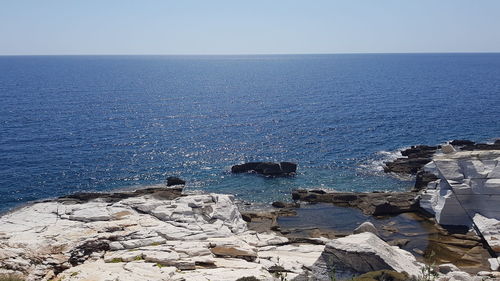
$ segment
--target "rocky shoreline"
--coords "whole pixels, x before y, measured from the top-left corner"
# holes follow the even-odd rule
[[[421,200],[436,181],[444,176],[427,168],[447,151],[449,156],[458,151],[487,151],[499,149],[500,144],[477,144],[466,141],[456,141],[444,146],[417,146],[403,152],[403,157],[387,164],[386,172],[414,174],[417,178],[414,189],[408,192],[394,192],[351,193],[320,190],[295,190],[292,194],[293,203],[275,202],[270,210],[240,210],[232,195],[216,194],[187,195],[183,193],[182,180],[170,178],[171,187],[150,188],[127,192],[99,193],[82,193],[35,203],[15,210],[0,217],[0,274],[18,275],[25,280],[204,280],[375,280],[494,280],[500,275],[494,261],[485,247],[483,237],[467,227],[440,225],[434,216],[433,209],[422,207]],[[295,173],[296,165],[288,162],[263,164],[241,165],[232,172],[246,172],[251,171],[265,175],[290,175]],[[326,209],[340,220],[351,222],[346,229],[302,226],[292,221],[302,219],[314,226]],[[496,234],[490,231],[489,242],[496,240]],[[426,279],[422,270],[435,274]]]

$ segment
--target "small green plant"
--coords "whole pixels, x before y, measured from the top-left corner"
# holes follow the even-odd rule
[[[435,281],[439,275],[437,271],[434,269],[435,267],[434,263],[430,265],[429,264],[425,264],[421,269],[421,276],[419,276],[417,280],[420,281]]]
[[[70,276],[72,276],[70,277],[76,276],[80,273],[78,272],[73,272],[73,274],[72,272]]]
[[[166,266],[159,263],[158,263],[155,265],[159,268],[165,267]]]
[[[421,269],[421,274],[417,279],[417,281],[434,281],[439,277],[439,273],[435,270],[436,266],[435,265],[435,261],[434,261],[430,264],[426,263]],[[435,255],[436,254],[432,251],[429,255],[429,259],[432,260]]]
[[[143,259],[142,255],[139,255],[135,257],[134,260],[137,261],[143,260]]]
[[[151,246],[158,246],[162,244],[159,242],[154,242],[149,245]]]
[[[121,258],[114,258],[109,262],[112,263],[118,263],[123,262],[123,259]]]

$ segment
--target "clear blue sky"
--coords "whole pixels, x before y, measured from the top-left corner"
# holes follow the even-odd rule
[[[153,0],[0,0],[0,55],[19,54],[265,54],[288,53],[431,52],[500,52],[500,0],[346,0],[342,1],[326,0],[198,0],[157,1]]]

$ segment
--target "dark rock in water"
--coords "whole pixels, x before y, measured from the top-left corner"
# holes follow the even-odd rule
[[[407,157],[405,158],[398,158],[393,161],[384,163],[384,171],[387,173],[391,172],[395,173],[410,174],[414,175],[418,173],[427,163],[431,162],[433,156],[437,149],[441,147],[438,146],[417,145],[419,146],[414,146],[401,152],[402,155]]]
[[[437,146],[417,145],[403,151],[400,153],[404,156],[406,156],[409,158],[424,158],[431,157],[436,151],[439,147]]]
[[[273,207],[280,208],[284,208],[286,207],[286,203],[279,201],[275,201],[277,202],[273,202],[272,205]]]
[[[395,239],[387,242],[389,245],[394,246],[399,246],[397,247],[402,248],[407,245],[410,241],[409,239],[399,238],[401,239]]]
[[[474,150],[500,150],[500,141],[496,140],[494,144],[489,144],[479,143],[470,145],[466,145],[462,147],[461,146],[461,150],[471,151]]]
[[[294,200],[298,200],[315,203],[332,203],[341,206],[356,207],[362,210],[363,213],[376,216],[393,215],[408,212],[412,212],[420,210],[417,194],[413,192],[390,192],[386,193],[382,192],[374,193],[328,192],[321,194],[313,193],[307,190],[292,190],[292,197]]]
[[[435,174],[425,171],[418,171],[416,175],[416,179],[414,189],[416,191],[418,191],[426,187],[428,183],[429,183],[438,179],[438,178]]]
[[[167,180],[167,186],[180,185],[185,185],[186,182],[183,180],[177,177],[168,177]]]
[[[423,168],[427,163],[431,162],[432,159],[431,156],[427,158],[399,158],[391,162],[386,162],[385,165],[384,170],[386,173],[390,172],[408,174],[415,174]]]
[[[451,145],[456,146],[457,146],[474,145],[475,143],[475,142],[468,140],[454,140],[450,142]]]
[[[290,162],[283,162],[279,163],[269,162],[250,162],[246,163],[232,166],[231,171],[232,173],[236,173],[253,172],[264,175],[274,176],[278,176],[291,175],[295,174],[297,168],[297,164]]]
[[[326,192],[325,190],[317,189],[313,189],[315,190],[311,190],[308,192],[319,194],[325,194]]]
[[[297,169],[297,165],[296,163],[288,162],[282,162],[281,161],[280,166],[283,172],[288,174],[293,173],[295,173]]]
[[[250,163],[246,163],[232,166],[231,171],[233,173],[241,173],[245,172],[254,171],[261,162],[248,162]]]
[[[278,201],[272,203],[272,206],[276,208],[299,208],[300,206],[300,204],[296,203],[290,203]]]

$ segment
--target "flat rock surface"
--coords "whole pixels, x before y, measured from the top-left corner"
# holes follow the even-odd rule
[[[325,245],[292,244],[287,238],[273,233],[259,233],[249,230],[231,195],[209,194],[182,196],[178,190],[159,189],[138,192],[115,194],[82,194],[29,205],[0,217],[0,273],[20,273],[29,280],[234,280],[246,276],[254,276],[262,280],[276,280],[271,269],[281,265],[289,277],[302,276],[322,254]]]

